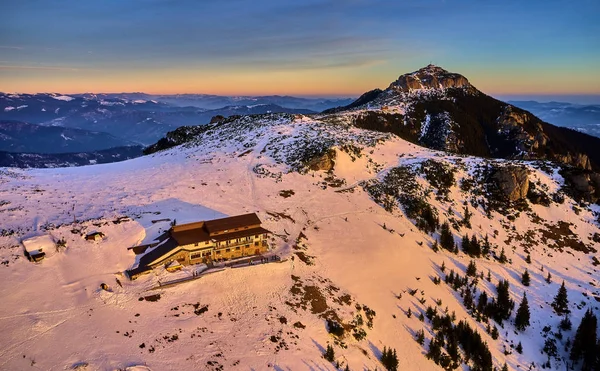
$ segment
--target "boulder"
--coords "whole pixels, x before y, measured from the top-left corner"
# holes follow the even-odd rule
[[[525,167],[507,166],[506,167],[498,168],[494,174],[493,178],[506,198],[510,201],[517,201],[526,198],[529,188],[528,171]]]
[[[224,120],[225,118],[224,116],[220,115],[216,115],[212,117],[210,121],[210,124],[218,123]]]
[[[328,149],[324,154],[314,157],[307,161],[306,165],[308,169],[315,171],[321,171],[319,170],[329,171],[333,170],[335,164],[336,154],[335,149]]]

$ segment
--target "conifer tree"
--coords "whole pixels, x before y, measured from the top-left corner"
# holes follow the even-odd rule
[[[435,240],[432,246],[432,250],[435,252],[438,252],[439,250],[439,245],[437,240]]]
[[[597,318],[589,308],[584,315],[578,328],[571,348],[570,359],[575,362],[582,360],[581,370],[586,371],[592,371],[596,364],[597,340],[596,336],[597,328]]]
[[[548,272],[548,274],[546,278],[546,281],[549,285],[552,281],[552,277],[550,272]]]
[[[424,343],[425,336],[424,331],[422,328],[421,330],[417,331],[416,336],[416,341],[421,345],[425,344]]]
[[[515,350],[520,354],[522,354],[523,350],[523,347],[521,342],[519,340],[519,342],[516,347]]]
[[[467,310],[471,309],[473,306],[473,296],[470,288],[468,286],[465,290],[463,298],[463,302]]]
[[[333,346],[330,344],[328,344],[325,352],[323,356],[327,361],[332,362],[335,360],[335,352]]]
[[[441,247],[449,251],[453,251],[455,243],[454,242],[454,238],[450,230],[450,227],[447,221],[446,222],[442,224],[440,232],[440,243]]]
[[[466,271],[466,275],[471,277],[475,277],[477,273],[477,269],[476,264],[474,260],[471,260],[468,266]]]
[[[397,371],[399,361],[398,360],[396,350],[391,348],[386,348],[384,345],[384,349],[381,356],[380,360],[383,366],[389,371]]]
[[[470,255],[477,257],[480,257],[481,255],[481,247],[480,243],[475,236],[476,235],[473,235],[469,244],[470,251]]]
[[[526,269],[522,275],[521,280],[522,278],[522,284],[525,286],[530,286],[530,275],[527,269]]]
[[[484,238],[482,249],[482,254],[485,256],[489,255],[491,248],[490,244],[487,233]]]
[[[561,320],[559,326],[560,329],[566,331],[568,331],[572,329],[572,323],[567,313],[562,320],[561,318]]]
[[[564,281],[563,282],[556,295],[552,304],[552,306],[557,314],[560,315],[566,314],[570,312],[568,305],[569,305],[567,292]]]
[[[494,311],[494,319],[501,324],[503,320],[507,320],[509,318],[513,308],[514,308],[514,302],[510,299],[509,282],[506,280],[500,280],[497,286],[497,297],[495,306]]]
[[[528,264],[531,264],[532,260],[531,262],[531,257],[529,253],[526,258],[527,259],[525,259]]]
[[[526,293],[525,293],[522,300],[521,304],[520,304],[515,317],[515,325],[516,329],[520,331],[524,331],[530,324],[530,313]]]
[[[505,264],[508,260],[506,256],[504,248],[502,248],[501,253],[499,257],[499,262],[503,264]]]
[[[509,371],[507,363],[505,362],[502,368],[502,371]]]
[[[480,314],[485,314],[488,302],[488,297],[486,292],[484,291],[483,290],[480,294],[478,299],[477,310]]]
[[[470,255],[470,240],[468,234],[464,234],[461,241],[461,248],[464,253],[468,255]]]
[[[464,215],[463,220],[463,224],[466,228],[470,229],[471,227],[471,216],[473,215],[469,210],[467,205],[465,205],[463,212]]]

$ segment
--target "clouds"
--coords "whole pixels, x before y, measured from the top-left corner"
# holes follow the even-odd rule
[[[146,77],[168,71],[223,74],[258,74],[324,71],[337,77],[328,83],[338,83],[344,74],[349,78],[372,78],[375,69],[382,80],[372,81],[367,86],[385,85],[400,73],[416,69],[432,61],[447,68],[470,75],[470,71],[492,74],[502,71],[528,70],[533,64],[539,80],[546,79],[548,70],[565,71],[582,58],[592,62],[578,74],[598,75],[596,65],[600,65],[600,24],[592,17],[600,11],[600,2],[585,0],[576,8],[560,1],[550,0],[542,7],[514,0],[499,2],[423,0],[306,0],[294,2],[275,0],[177,0],[95,1],[65,0],[59,1],[0,1],[0,52],[6,68],[0,68],[0,78],[7,76],[7,71],[26,70],[37,71],[35,78],[42,80],[42,71],[47,70],[49,79],[59,71],[84,74],[88,69]],[[510,74],[492,77],[506,84],[511,84]],[[600,85],[600,77],[585,83]]]

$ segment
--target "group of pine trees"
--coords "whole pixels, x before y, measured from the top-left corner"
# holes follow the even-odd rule
[[[380,361],[387,371],[397,371],[399,363],[396,351],[396,349],[388,348],[384,346],[384,348],[382,354],[380,358]]]
[[[466,321],[461,321],[456,325],[454,325],[455,317],[449,314],[443,315],[437,314],[437,311],[430,307],[427,312],[427,316],[431,321],[435,336],[430,341],[427,357],[446,370],[458,368],[462,363],[467,364],[472,363],[471,369],[486,371],[493,371],[493,362],[491,353],[486,343],[478,332],[472,328]],[[417,335],[417,341],[422,342],[422,333]],[[462,355],[460,350],[462,347]]]

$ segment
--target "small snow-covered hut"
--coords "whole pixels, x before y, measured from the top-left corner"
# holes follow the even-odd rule
[[[85,238],[88,241],[98,241],[102,240],[105,236],[104,233],[100,232],[94,232],[86,235]]]
[[[46,251],[56,247],[55,243],[53,239],[50,235],[42,235],[22,240],[23,247],[24,246],[26,255],[30,261],[37,262],[43,260],[46,255]]]

